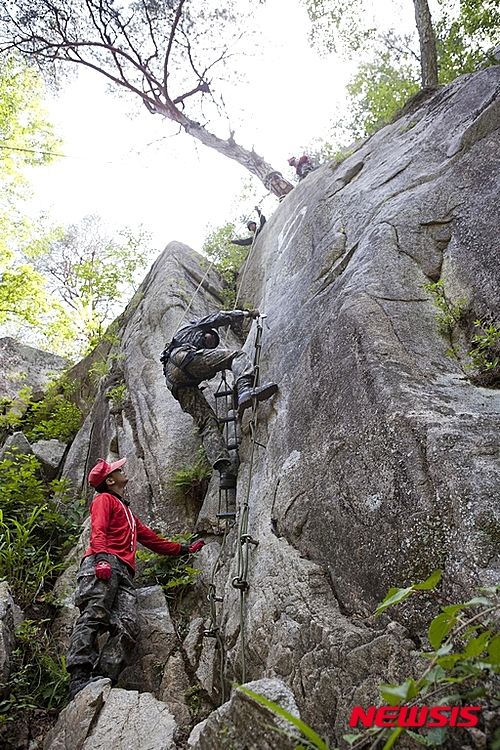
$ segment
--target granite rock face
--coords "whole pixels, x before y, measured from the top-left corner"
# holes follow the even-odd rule
[[[45,738],[43,750],[128,750],[133,747],[142,750],[175,750],[174,736],[175,722],[166,705],[147,692],[141,693],[132,690],[112,689],[110,680],[104,679],[92,683],[76,695],[74,700],[63,710],[56,725]]]
[[[31,387],[34,396],[44,390],[52,378],[68,367],[69,362],[62,357],[22,344],[10,337],[0,338],[0,398],[14,399],[22,387]]]
[[[266,707],[256,703],[255,699],[236,689],[228,702],[212,713],[208,719],[194,728],[188,741],[188,747],[194,750],[208,750],[226,745],[243,748],[247,750],[274,750],[279,745],[280,750],[294,750],[297,746],[298,733],[294,725]],[[263,679],[245,685],[244,688],[262,696],[295,717],[300,718],[292,691],[283,683],[277,680]]]
[[[498,581],[500,534],[500,391],[494,378],[482,379],[469,366],[476,319],[497,322],[500,314],[500,68],[493,67],[448,85],[354,148],[344,161],[324,164],[287,195],[259,235],[240,275],[239,299],[265,313],[260,379],[279,382],[279,393],[257,408],[257,424],[250,429],[248,412],[241,423],[236,522],[221,523],[215,477],[202,506],[173,489],[172,476],[184,463],[193,465],[199,444],[190,416],[185,415],[165,387],[159,355],[180,324],[222,308],[222,282],[201,257],[178,241],[167,245],[125,313],[91,412],[67,455],[63,472],[84,493],[85,477],[97,458],[128,457],[129,499],[139,518],[163,534],[204,532],[209,542],[196,559],[202,572],[185,608],[190,620],[178,657],[167,651],[164,682],[149,686],[167,699],[169,674],[179,674],[174,702],[179,721],[186,722],[185,706],[180,698],[185,677],[195,682],[214,704],[228,706],[220,671],[227,681],[277,680],[291,691],[301,716],[335,747],[347,731],[352,705],[370,706],[378,701],[378,683],[399,681],[419,671],[418,642],[428,615],[410,607],[373,620],[373,610],[391,586],[404,586],[442,567],[445,592],[459,599]],[[204,750],[220,750],[219,712],[191,740]],[[447,327],[439,324],[436,294],[442,294],[457,318]],[[246,587],[241,587],[241,531],[253,538],[243,567]],[[243,347],[253,357],[256,332],[255,322]],[[235,334],[228,334],[228,346],[242,346]],[[205,598],[216,593],[212,613]],[[141,697],[131,692],[137,712]],[[93,731],[100,738],[101,718]],[[277,739],[275,748],[289,747]]]

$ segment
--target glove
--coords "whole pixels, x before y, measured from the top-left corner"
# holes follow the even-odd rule
[[[196,542],[189,547],[189,553],[193,554],[197,552],[205,545],[205,541],[202,539]]]
[[[259,317],[261,315],[260,314],[259,310],[255,309],[251,309],[253,310],[245,310],[244,312],[246,315],[246,317],[251,317],[249,318],[255,319]]]
[[[96,564],[95,569],[95,574],[97,578],[105,580],[109,580],[112,576],[112,568],[109,562],[105,561],[101,561]]]

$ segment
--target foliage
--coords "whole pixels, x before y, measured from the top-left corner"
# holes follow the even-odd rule
[[[483,706],[496,707],[500,704],[500,632],[498,628],[498,616],[500,609],[500,585],[479,589],[480,595],[462,603],[451,604],[435,591],[441,579],[441,570],[436,570],[426,581],[403,588],[392,588],[376,609],[376,615],[414,595],[423,592],[434,592],[434,597],[440,604],[440,612],[432,619],[427,632],[430,649],[421,655],[429,662],[419,678],[409,677],[400,684],[381,684],[380,689],[381,697],[390,705],[444,705],[449,706],[482,702]],[[383,748],[393,747],[402,734],[407,733],[421,744],[434,746],[443,744],[452,728],[448,726],[439,728],[439,733],[418,734],[401,726],[388,728],[372,728],[369,735],[376,743],[381,738],[387,739]],[[492,747],[500,748],[500,730],[497,729]],[[367,738],[364,734],[352,738],[351,744],[356,748],[359,740]]]
[[[350,130],[355,137],[360,137],[374,133],[378,129],[389,122],[410,96],[417,92],[419,88],[418,73],[413,65],[406,58],[393,61],[389,52],[385,51],[378,57],[376,62],[364,62],[359,65],[357,72],[346,88],[351,98],[349,103],[350,115]]]
[[[47,711],[63,707],[67,699],[67,689],[69,678],[66,668],[64,657],[57,655],[53,646],[49,626],[50,620],[35,621],[27,619],[16,628],[16,647],[12,654],[12,671],[7,683],[0,686],[4,691],[5,697],[0,702],[0,737],[7,748],[16,747],[16,731],[24,721],[28,721],[32,711]]]
[[[221,227],[207,227],[207,232],[202,249],[203,254],[208,258],[225,282],[225,287],[222,294],[224,309],[233,309],[236,303],[236,284],[239,272],[250,250],[250,246],[233,245],[230,241],[236,237],[248,237],[250,233],[247,227],[247,221],[255,221],[258,226],[260,219],[256,213],[256,209],[264,203],[263,213],[268,216],[268,209],[273,210],[276,204],[274,196],[269,200],[270,196],[262,193],[261,189],[257,188],[252,177],[243,183],[241,191],[230,208],[229,213],[231,219]],[[255,205],[254,211],[249,212],[249,205]]]
[[[112,388],[108,391],[107,395],[107,399],[111,401],[113,405],[113,407],[118,409],[122,407],[124,403],[126,394],[126,384],[123,382]]]
[[[438,329],[448,340],[450,347],[447,352],[447,356],[451,356],[456,358],[460,362],[459,348],[456,342],[456,334],[458,327],[465,323],[465,313],[466,299],[461,299],[454,303],[449,299],[445,292],[444,285],[444,280],[441,278],[438,282],[431,284],[424,284],[424,288],[434,297],[434,303],[440,312],[437,317]]]
[[[383,684],[379,686],[381,698],[390,706],[442,706],[471,705],[471,701],[485,709],[497,710],[500,705],[500,632],[498,626],[498,617],[500,610],[500,585],[479,589],[480,595],[459,604],[450,603],[435,590],[441,580],[442,570],[437,570],[424,581],[401,588],[391,588],[376,610],[376,616],[414,595],[432,596],[440,605],[440,612],[432,619],[427,632],[430,649],[421,655],[428,663],[419,678],[409,677],[400,684]],[[361,733],[344,735],[343,739],[353,748],[379,748],[387,750],[397,745],[402,735],[406,734],[421,745],[434,747],[445,744],[455,730],[449,726],[429,729],[427,734],[418,733],[405,726],[381,727],[374,726]],[[296,748],[315,748],[327,750],[327,745],[309,726],[273,702],[241,686],[235,687],[294,725],[305,737]],[[494,750],[500,749],[500,727],[496,729],[488,747]]]
[[[157,584],[161,585],[167,598],[173,601],[176,606],[180,605],[184,597],[191,587],[201,569],[193,568],[189,563],[192,557],[188,556],[175,557],[157,554],[149,550],[139,549],[136,554],[139,564],[138,581],[144,585],[152,585]],[[177,535],[171,540],[185,545],[190,545],[189,537]]]
[[[33,455],[16,455],[12,454],[0,462],[0,483],[2,487],[2,508],[0,512],[0,568],[2,580],[7,580],[17,601],[23,606],[28,606],[64,567],[64,555],[79,536],[81,517],[79,504],[69,504],[69,487],[65,481],[57,480],[47,484],[40,476],[40,464]]]
[[[474,331],[471,338],[471,345],[467,353],[472,361],[461,368],[465,371],[474,370],[473,374],[469,376],[472,384],[495,388],[500,387],[500,327],[494,323],[478,319],[474,321]],[[440,312],[437,318],[439,329],[448,339],[451,344],[447,354],[456,358],[460,364],[461,360],[458,346],[456,342],[456,332],[459,327],[465,328],[467,324],[466,299],[460,299],[456,303],[452,303],[445,293],[443,279],[433,284],[427,284],[423,287],[434,296],[434,301]]]
[[[356,0],[351,0],[347,2],[337,2],[330,0],[304,0],[311,23],[310,39],[312,46],[316,47],[322,54],[337,53],[342,51],[345,56],[351,57],[367,46],[367,42],[375,36],[375,20],[368,18],[363,7],[363,3]]]
[[[414,30],[410,35],[390,28],[382,29],[380,21],[370,16],[367,5],[360,0],[344,3],[333,0],[305,0],[312,26],[311,41],[321,52],[339,51],[347,58],[358,55],[362,49],[365,57],[347,87],[350,96],[348,117],[334,124],[334,128],[344,130],[351,137],[357,138],[368,135],[389,122],[409,97],[420,88],[421,64],[419,47]],[[500,11],[496,0],[461,0],[457,3],[446,0],[440,0],[434,11],[433,25],[436,38],[438,84],[447,84],[460,75],[473,71],[488,64],[488,54],[500,41]]]
[[[180,491],[186,499],[202,502],[205,495],[212,472],[212,468],[207,459],[205,453],[204,448],[200,447],[198,451],[195,463],[191,465],[183,463],[181,469],[175,471],[171,481],[174,488]]]
[[[23,203],[30,197],[31,191],[24,175],[25,168],[45,165],[56,159],[60,144],[43,106],[44,87],[36,71],[18,55],[10,54],[3,57],[0,72],[0,132],[2,146],[0,156],[0,183],[2,191],[2,203],[0,209],[0,325],[13,320],[37,325],[40,314],[48,310],[49,302],[44,286],[44,277],[34,268],[33,259],[44,250],[53,236],[54,230],[46,227],[44,217],[32,221],[22,215]]]
[[[444,286],[444,280],[440,279],[439,281],[432,284],[424,284],[424,289],[432,294],[434,298],[434,302],[440,312],[437,318],[439,328],[441,332],[446,334],[451,335],[455,326],[464,320],[466,300],[461,299],[454,303],[446,296]]]
[[[17,431],[22,431],[30,442],[40,440],[57,439],[68,443],[74,438],[81,426],[83,419],[82,413],[78,406],[71,401],[71,395],[76,385],[63,376],[53,381],[49,386],[43,397],[37,401],[32,398],[32,390],[29,386],[21,388],[17,397],[11,400],[5,399],[0,403],[3,412],[0,416],[0,426],[7,434]]]
[[[225,288],[223,292],[223,304],[226,309],[233,309],[236,298],[236,281],[238,273],[249,250],[248,246],[230,245],[230,239],[234,234],[235,224],[230,222],[223,226],[209,230],[204,242],[202,250],[217,270],[225,283]]]
[[[436,32],[440,73],[440,83],[448,83],[461,74],[472,71],[480,67],[488,64],[488,52],[500,42],[500,11],[497,0],[460,0],[458,13],[453,14],[453,8],[441,0],[441,17],[436,24]]]
[[[500,357],[500,328],[492,323],[488,324],[478,319],[474,323],[477,330],[474,334],[472,340],[474,345],[469,352],[472,362],[471,366],[480,372],[487,372],[498,368]]]
[[[139,271],[146,268],[151,259],[151,251],[148,246],[150,234],[141,229],[136,238],[128,227],[118,232],[118,238],[111,236],[99,216],[90,215],[83,218],[79,224],[71,225],[52,242],[48,252],[38,259],[36,266],[46,279],[47,288],[58,302],[53,304],[54,313],[46,324],[46,334],[54,349],[66,353],[70,347],[74,354],[83,355],[92,349],[103,335],[107,327],[117,315],[124,303],[136,289]]]

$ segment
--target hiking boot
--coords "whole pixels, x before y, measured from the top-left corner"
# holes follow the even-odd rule
[[[277,384],[273,383],[268,383],[255,388],[247,387],[243,388],[238,394],[238,415],[240,419],[246,409],[252,406],[254,397],[259,402],[269,398],[277,392],[278,388]]]
[[[228,471],[220,473],[220,481],[219,485],[220,489],[232,489],[236,487],[236,475],[231,472]]]

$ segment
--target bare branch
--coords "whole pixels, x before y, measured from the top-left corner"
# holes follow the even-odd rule
[[[164,60],[164,83],[163,81],[165,96],[168,100],[168,88],[167,84],[168,78],[168,66],[173,43],[177,29],[181,19],[183,7],[186,1],[187,0],[180,0],[174,20],[172,25],[167,48]]]

